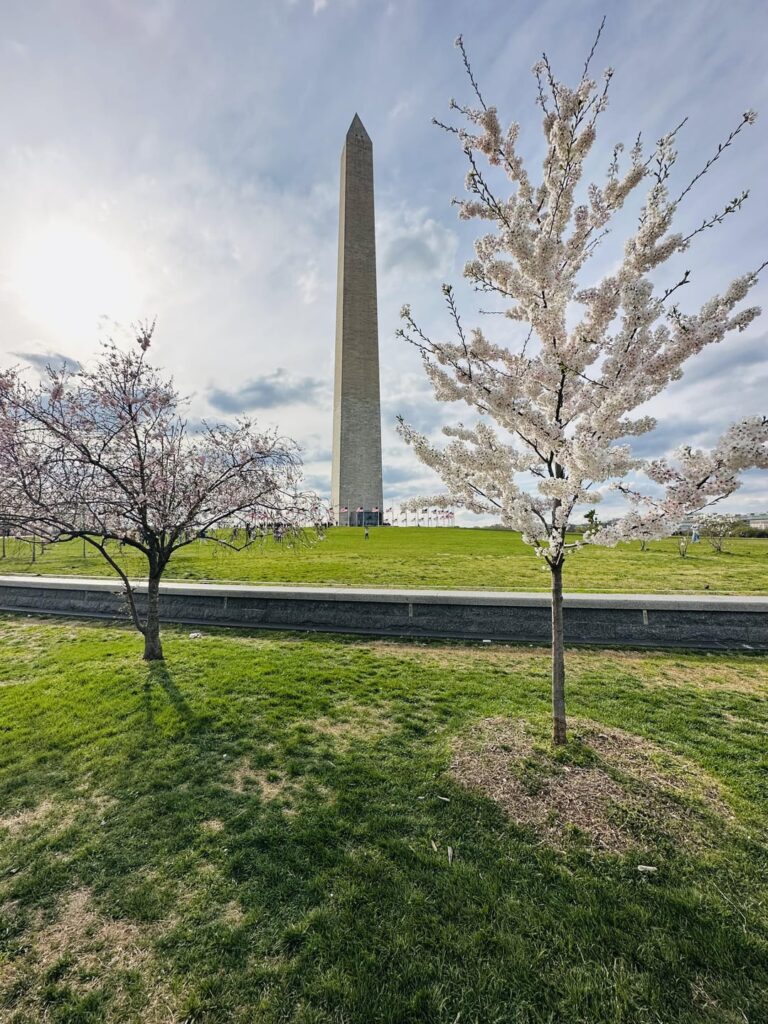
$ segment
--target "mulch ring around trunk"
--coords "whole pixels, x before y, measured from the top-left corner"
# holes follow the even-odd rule
[[[542,840],[559,849],[576,840],[604,852],[621,853],[666,842],[702,849],[721,836],[724,824],[734,825],[736,820],[719,783],[698,766],[641,737],[585,720],[572,720],[568,748],[556,755],[549,743],[532,735],[524,720],[492,718],[482,720],[456,742],[449,772],[457,782],[494,800],[516,825],[532,827]]]

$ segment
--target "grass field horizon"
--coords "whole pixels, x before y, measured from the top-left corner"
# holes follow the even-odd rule
[[[549,744],[549,653],[544,649],[208,630],[196,639],[177,626],[165,629],[166,665],[142,663],[140,637],[127,626],[6,616],[0,620],[0,1019],[9,1024],[139,1024],[259,1022],[277,1024],[513,1022],[523,1024],[581,1021],[591,1024],[727,1024],[768,1019],[768,800],[764,783],[768,726],[768,659],[740,654],[580,651],[568,653],[572,743],[554,755]],[[570,821],[568,804],[529,819],[562,786],[604,812],[599,830],[590,819]],[[524,820],[486,791],[513,780]],[[479,751],[495,774],[474,785],[478,744],[487,733],[493,742]],[[600,745],[612,737],[622,745],[609,759]],[[521,729],[529,739],[522,757],[514,749]]]
[[[208,543],[193,544],[174,554],[164,578],[178,580],[325,586],[548,591],[549,572],[517,534],[505,531],[453,528],[373,528],[366,542],[361,529],[338,527],[330,529],[324,538],[293,548],[271,540],[237,554]],[[768,539],[727,539],[724,553],[714,552],[705,540],[689,547],[686,559],[678,555],[676,537],[650,543],[644,552],[636,542],[611,548],[587,547],[569,557],[565,570],[565,590],[572,592],[598,592],[768,595]],[[96,551],[89,549],[85,557],[79,540],[50,546],[32,562],[30,544],[8,541],[6,559],[0,559],[0,574],[115,576],[113,571]],[[142,559],[114,545],[112,551],[130,576],[140,577],[146,572]]]

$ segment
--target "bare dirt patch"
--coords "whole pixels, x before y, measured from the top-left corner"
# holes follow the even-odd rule
[[[37,960],[43,970],[49,968],[65,954],[77,953],[79,961],[87,968],[96,967],[107,970],[111,967],[130,968],[135,966],[147,956],[141,945],[141,930],[136,926],[124,921],[110,920],[100,917],[94,909],[90,891],[84,888],[75,891],[65,898],[54,921],[39,932],[36,942]]]
[[[237,766],[233,778],[232,787],[237,793],[258,792],[264,801],[271,801],[284,797],[289,799],[294,788],[282,773],[272,770],[257,770],[251,767],[246,758]]]
[[[244,915],[240,904],[233,900],[226,903],[222,909],[221,917],[224,922],[230,925],[235,926],[240,924],[244,918]]]
[[[547,842],[560,849],[577,836],[602,852],[623,853],[633,848],[654,845],[664,839],[689,846],[707,846],[714,828],[736,820],[717,782],[690,763],[637,736],[586,721],[573,722],[573,736],[581,741],[579,764],[556,760],[544,744],[538,745],[522,721],[496,718],[482,721],[456,745],[450,773],[459,782],[486,795],[499,804],[517,825],[532,827]]]
[[[18,812],[15,814],[0,818],[0,829],[4,829],[13,837],[24,831],[25,829],[42,821],[50,815],[55,805],[50,800],[44,800],[34,808]]]
[[[394,727],[392,723],[379,708],[356,708],[354,714],[339,718],[319,717],[311,723],[312,730],[321,736],[331,739],[334,743],[342,748],[347,748],[360,741],[374,741],[390,733]]]
[[[574,725],[576,737],[597,753],[609,768],[617,769],[632,779],[638,780],[651,787],[698,801],[703,807],[722,819],[736,820],[733,812],[727,802],[722,786],[698,766],[642,737],[585,720],[575,720]]]
[[[28,1013],[31,1019],[44,1019],[45,1005],[40,1000],[44,991],[43,980],[54,967],[60,970],[62,979],[78,993],[84,994],[95,989],[102,989],[109,993],[109,1019],[122,1019],[129,992],[122,980],[128,972],[141,975],[147,997],[140,1019],[147,1024],[170,1024],[177,1019],[175,1001],[171,992],[158,978],[160,973],[149,945],[152,930],[124,921],[107,918],[96,909],[90,890],[82,888],[68,894],[61,899],[54,919],[46,923],[39,919],[34,922],[24,963],[13,964],[3,980],[9,993],[23,980],[23,994],[13,1005],[14,1009]]]
[[[315,802],[330,803],[334,798],[334,794],[325,786],[310,777],[290,777],[275,769],[254,769],[246,757],[236,767],[232,781],[232,787],[235,792],[243,794],[253,793],[258,795],[263,804],[278,808],[286,818],[297,814],[299,801],[306,797]]]
[[[35,807],[0,819],[0,829],[5,828],[12,837],[23,836],[27,829],[39,824],[44,824],[50,835],[55,835],[74,825],[82,815],[94,817],[103,822],[109,813],[118,803],[117,799],[92,789],[85,784],[75,788],[72,798],[52,800],[44,799]]]

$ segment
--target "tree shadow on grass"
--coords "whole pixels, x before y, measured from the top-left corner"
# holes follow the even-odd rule
[[[257,1007],[264,1024],[292,1022],[389,1021],[407,1024],[468,1020],[537,1023],[560,1020],[641,1024],[651,1019],[698,1024],[710,1004],[720,1007],[711,1020],[730,1020],[738,1007],[753,1021],[767,1011],[762,934],[753,934],[711,894],[713,884],[733,893],[732,868],[745,877],[747,850],[729,850],[730,867],[707,863],[683,850],[659,850],[657,877],[639,875],[633,858],[601,856],[577,844],[560,854],[509,822],[492,803],[445,778],[428,739],[402,728],[372,742],[367,737],[334,744],[325,733],[307,734],[296,762],[298,794],[290,813],[257,786],[243,791],[232,786],[232,758],[225,758],[214,731],[135,738],[113,780],[122,801],[91,836],[79,873],[106,915],[156,929],[152,941],[162,973],[177,977],[185,1001],[177,1018],[212,1024],[238,1018]],[[273,737],[275,762],[286,771],[296,733],[289,729]]]
[[[186,1000],[177,1017],[211,1024],[256,1014],[266,1023],[495,1021],[523,1024],[576,1020],[632,1024],[768,1019],[765,925],[756,924],[765,862],[755,843],[726,833],[711,852],[659,847],[642,853],[659,871],[648,877],[637,871],[637,858],[599,855],[577,842],[561,854],[509,822],[491,802],[452,783],[445,773],[446,750],[434,733],[439,722],[457,733],[484,708],[483,694],[502,693],[504,714],[537,716],[527,688],[512,700],[508,680],[454,674],[447,696],[442,667],[427,671],[414,697],[413,668],[386,660],[387,672],[401,681],[383,692],[368,654],[340,674],[332,690],[304,677],[304,665],[285,662],[280,674],[222,675],[214,657],[180,683],[166,664],[150,665],[138,679],[149,729],[108,733],[108,789],[115,802],[83,839],[78,858],[55,888],[88,885],[105,915],[151,927],[159,970],[176,978]],[[750,756],[762,737],[712,715],[723,708],[751,723],[756,716],[748,695],[669,690],[657,707],[629,676],[607,695],[600,681],[573,687],[580,712],[618,718],[635,733],[648,728],[671,745],[683,741],[699,759],[727,744]],[[377,735],[342,732],[345,694],[361,715],[376,706],[392,725]],[[36,895],[58,861],[43,859],[36,878],[20,874],[11,898]],[[137,722],[134,688],[126,699]],[[320,643],[310,659],[322,667]],[[253,775],[241,784],[244,764]]]
[[[234,895],[243,917],[229,929],[209,911],[170,930],[163,942],[166,953],[204,995],[200,1020],[218,1021],[250,1004],[264,1006],[264,1021],[303,1020],[301,1007],[316,1021],[452,1021],[458,1019],[533,1022],[572,1020],[639,1022],[651,1019],[696,1023],[709,998],[726,1014],[742,1005],[756,1020],[767,1009],[761,937],[744,930],[737,913],[728,913],[703,878],[728,887],[727,873],[688,850],[657,849],[658,878],[637,872],[636,857],[601,856],[577,842],[564,854],[552,850],[535,835],[513,826],[492,803],[436,774],[424,740],[390,735],[374,749],[363,739],[337,754],[327,752],[306,770],[317,786],[307,789],[290,816],[258,795],[236,794],[217,803],[223,826],[208,851],[221,887]],[[751,850],[744,846],[728,853],[741,871]]]
[[[177,685],[166,662],[161,661],[147,663],[147,676],[143,688],[143,704],[146,725],[150,728],[154,728],[155,720],[155,711],[153,701],[153,690],[159,688],[165,695],[181,721],[191,731],[199,731],[206,721],[204,717],[199,715],[194,711],[186,698]]]

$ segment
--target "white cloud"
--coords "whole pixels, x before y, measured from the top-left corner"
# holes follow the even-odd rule
[[[175,16],[177,8],[176,0],[109,0],[110,5],[118,18],[126,24],[136,27],[150,39],[156,39],[167,32]]]
[[[410,302],[426,330],[438,337],[451,329],[442,308],[441,281],[460,282],[461,266],[482,226],[458,222],[449,196],[461,191],[466,167],[456,143],[428,125],[452,95],[468,98],[452,39],[464,28],[487,99],[521,122],[525,149],[538,161],[539,118],[527,69],[544,46],[567,77],[577,73],[603,11],[595,0],[566,13],[558,0],[544,0],[523,17],[511,7],[490,22],[468,21],[466,4],[446,0],[437,22],[427,4],[387,4],[305,0],[266,5],[233,0],[224,19],[216,6],[160,0],[110,0],[97,10],[18,4],[4,22],[8,60],[0,63],[0,91],[16,98],[3,120],[0,154],[0,351],[35,356],[60,352],[82,362],[96,349],[98,312],[129,320],[159,314],[154,359],[175,373],[181,390],[193,396],[193,416],[210,412],[210,388],[269,399],[262,413],[307,445],[308,467],[317,479],[329,478],[338,198],[338,156],[353,109],[360,110],[374,141],[384,445],[393,497],[438,489],[393,431],[396,411],[430,433],[467,412],[433,402],[414,349],[393,337],[401,304]],[[670,10],[659,1],[636,10],[629,4],[611,13],[597,58],[618,65],[615,93],[605,121],[605,147],[618,138],[629,142],[639,126],[653,140],[680,114],[693,112],[685,145],[708,156],[721,126],[747,106],[768,107],[768,83],[754,45],[765,16],[756,8],[731,19],[714,0]],[[691,373],[657,404],[662,447],[688,435],[707,444],[724,421],[762,405],[764,349],[747,350],[737,338],[691,362]],[[762,180],[768,145],[759,123],[721,174],[703,179],[690,211],[693,221],[747,184],[756,186],[747,215],[702,237],[686,302],[702,297],[760,259],[768,209]],[[22,303],[17,260],[28,236],[62,221],[75,228],[101,286],[78,274],[63,245],[57,258],[72,286],[48,289],[33,271]],[[480,322],[503,341],[518,327],[475,315],[485,298],[459,289],[466,326]],[[315,381],[312,403],[279,402],[281,381],[295,398],[295,382]],[[67,331],[61,309],[77,294],[80,308]],[[136,287],[114,291],[113,279],[131,275]],[[109,265],[128,259],[127,274],[106,274]],[[338,17],[309,17],[326,9]]]
[[[19,39],[11,38],[3,40],[3,46],[9,53],[18,58],[24,59],[28,57],[30,53],[29,47]]]
[[[458,241],[455,232],[431,217],[425,208],[414,209],[403,201],[395,206],[385,207],[377,219],[377,238],[380,272],[389,287],[407,282],[413,286],[414,277],[436,280],[441,280],[453,270]]]
[[[399,98],[389,111],[388,115],[391,120],[395,120],[410,113],[413,109],[414,105],[414,98],[410,95],[404,95]]]
[[[319,297],[321,285],[321,276],[319,268],[315,261],[310,261],[305,270],[299,274],[297,281],[300,294],[303,302],[309,305],[315,303]]]

